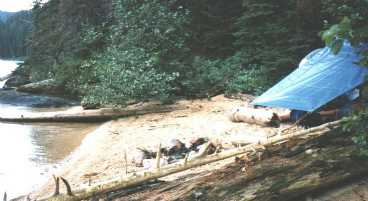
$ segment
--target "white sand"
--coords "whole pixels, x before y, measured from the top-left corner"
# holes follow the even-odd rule
[[[208,100],[182,101],[175,104],[179,106],[185,106],[186,110],[181,110],[160,114],[149,114],[137,117],[124,118],[114,121],[107,122],[87,136],[80,148],[76,151],[67,165],[56,174],[65,178],[71,183],[73,189],[79,189],[88,185],[88,180],[85,176],[93,175],[91,179],[92,185],[98,183],[125,177],[124,152],[126,152],[128,157],[128,162],[132,159],[137,147],[154,148],[160,143],[164,146],[169,143],[171,139],[178,139],[184,142],[196,137],[207,137],[211,139],[218,139],[224,142],[230,142],[236,140],[246,141],[250,143],[258,142],[259,140],[276,134],[281,128],[268,128],[242,123],[233,123],[228,119],[228,115],[235,107],[244,106],[248,102],[219,96]],[[41,197],[52,194],[54,187],[52,179],[38,192],[34,193],[34,196]],[[234,161],[231,159],[191,170],[189,171],[204,171],[217,168],[225,164]],[[138,171],[142,168],[137,168],[132,163],[128,163],[128,172]],[[186,172],[166,177],[166,179],[174,179]]]

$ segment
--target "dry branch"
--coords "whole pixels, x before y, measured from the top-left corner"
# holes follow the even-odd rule
[[[59,177],[56,177],[54,174],[53,177],[55,183],[55,187],[54,196],[58,196],[60,193],[60,185],[59,181],[60,181]]]
[[[72,189],[71,191],[71,187],[67,180],[62,177],[59,178],[62,180],[66,187],[67,191],[67,195],[69,196],[73,196]]]

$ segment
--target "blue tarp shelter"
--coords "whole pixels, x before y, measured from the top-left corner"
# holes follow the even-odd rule
[[[282,80],[259,97],[254,100],[253,105],[258,105],[262,106],[286,108],[305,111],[312,112],[339,96],[355,88],[363,83],[368,72],[368,68],[362,67],[356,63],[361,60],[356,48],[352,47],[348,42],[344,42],[343,46],[340,52],[336,56],[329,47],[318,49],[312,52],[303,59],[296,70]]]

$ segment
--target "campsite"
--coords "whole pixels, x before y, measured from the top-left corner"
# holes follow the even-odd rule
[[[161,109],[159,103],[138,104],[129,106],[126,111],[102,109],[98,112],[94,110],[84,111],[78,107],[68,111],[58,112],[40,113],[36,116],[9,117],[2,120],[13,121],[71,121],[67,119],[86,121],[103,121],[102,115],[107,120],[109,115],[113,118],[128,116],[127,118],[113,120],[104,124],[91,134],[87,138],[69,162],[69,167],[63,168],[58,174],[62,178],[68,178],[69,190],[58,184],[58,189],[55,193],[55,181],[51,178],[47,185],[33,196],[43,198],[58,192],[72,192],[74,196],[82,196],[91,191],[84,199],[96,196],[97,192],[105,192],[107,196],[119,197],[120,193],[117,186],[127,184],[125,188],[149,182],[151,179],[143,179],[135,184],[127,185],[140,177],[144,171],[143,178],[152,174],[168,171],[173,173],[164,173],[156,178],[171,183],[183,178],[188,179],[194,186],[199,181],[208,177],[205,172],[224,171],[223,168],[229,166],[231,172],[235,169],[247,176],[253,167],[257,171],[265,171],[263,166],[257,167],[258,163],[268,163],[276,157],[287,156],[284,160],[297,160],[305,162],[324,160],[334,160],[332,167],[322,167],[313,165],[299,167],[315,169],[316,172],[298,175],[299,179],[287,187],[284,191],[286,196],[295,197],[300,192],[313,189],[313,185],[321,187],[335,184],[364,173],[366,168],[357,169],[352,166],[355,162],[351,157],[353,152],[346,147],[349,154],[347,159],[334,159],[333,152],[329,153],[331,148],[325,144],[315,144],[315,139],[326,138],[333,141],[330,137],[323,136],[338,128],[338,124],[328,123],[324,125],[307,129],[297,122],[272,122],[280,121],[279,117],[289,113],[293,109],[300,109],[312,112],[339,96],[364,83],[365,69],[354,64],[355,55],[350,45],[346,43],[342,51],[335,56],[328,47],[313,52],[302,61],[299,68],[262,95],[257,98],[241,95],[233,99],[222,96],[214,97],[208,100],[179,101],[174,104]],[[351,65],[350,72],[344,72],[344,78],[356,81],[337,92],[335,88],[329,89],[326,83],[333,83],[334,79],[342,80],[335,76],[328,76],[328,82],[320,77],[327,79],[326,74],[345,70],[347,63]],[[329,72],[325,69],[320,68],[312,75],[306,76],[315,78],[309,84],[305,83],[299,88],[295,85],[304,81],[302,76],[298,75],[302,70],[313,70],[314,66],[306,69],[305,65],[311,65],[315,62],[325,65]],[[297,102],[299,100],[317,100],[298,96],[298,91],[312,89],[309,96],[318,95],[316,87],[324,85],[324,101],[320,98],[315,107],[313,103]],[[337,165],[344,165],[349,175],[341,177],[335,173],[324,176],[316,174],[320,171],[327,171]],[[267,98],[273,101],[278,99],[279,103],[272,102],[272,108],[254,108],[254,104],[267,106]],[[328,61],[335,61],[339,59],[343,60],[344,66],[331,68]],[[163,196],[174,196],[170,190],[152,200],[159,199]],[[300,159],[298,153],[302,152],[313,159]],[[293,185],[297,185],[300,180],[306,183],[293,191]],[[195,143],[203,147],[188,150]],[[285,82],[293,82],[289,84],[295,88],[285,87]],[[257,194],[249,193],[250,198],[257,198]],[[279,98],[273,97],[272,93],[275,89]],[[75,189],[91,189],[83,193]],[[296,177],[292,171],[288,171],[291,177]],[[187,151],[179,152],[184,146]],[[266,172],[259,176],[269,176]],[[189,179],[187,175],[197,175]],[[327,179],[326,183],[317,180]],[[163,188],[155,186],[152,190]],[[269,185],[279,181],[275,179]],[[272,162],[273,169],[277,163]],[[349,62],[349,54],[353,57]],[[215,196],[216,192],[207,197]],[[213,146],[212,151],[207,146]],[[318,157],[328,157],[323,160]],[[139,194],[134,199],[139,200]],[[245,182],[250,178],[244,177]],[[308,110],[306,106],[314,108]],[[284,161],[287,165],[291,161]],[[183,183],[179,186],[187,187]],[[264,197],[271,196],[265,193]],[[194,169],[190,168],[192,162]],[[322,154],[322,149],[327,156]],[[177,171],[174,166],[179,166]],[[307,179],[312,176],[312,181]],[[234,155],[236,158],[234,167]],[[212,126],[207,125],[210,121]],[[165,186],[172,184],[161,184]],[[182,196],[193,196],[190,194]],[[306,71],[301,74],[306,75]],[[326,94],[331,94],[329,98]]]
[[[81,200],[138,201],[362,201],[368,199],[368,1],[312,0],[281,1],[237,0],[78,0],[21,0],[0,2],[0,195],[3,201],[77,201]]]
[[[59,178],[50,179],[46,185],[32,196],[43,198],[59,192],[68,192],[81,199],[87,199],[103,195],[110,199],[123,198],[126,193],[131,200],[192,199],[194,191],[186,189],[189,185],[199,185],[205,200],[213,200],[218,196],[232,197],[237,201],[240,192],[248,192],[249,199],[279,199],[272,191],[281,192],[282,199],[290,199],[297,198],[305,192],[331,185],[335,185],[365,173],[364,161],[355,161],[353,146],[333,133],[339,128],[338,119],[333,122],[316,122],[320,124],[308,129],[299,120],[282,122],[279,117],[289,113],[294,109],[313,112],[340,96],[364,83],[364,78],[367,72],[364,68],[355,64],[357,56],[350,44],[345,43],[341,52],[335,56],[328,47],[314,51],[303,59],[297,69],[259,97],[241,95],[231,98],[217,96],[207,100],[180,101],[160,109],[160,103],[152,103],[131,105],[125,110],[84,110],[77,107],[69,111],[59,112],[40,113],[36,116],[9,117],[7,121],[68,121],[68,118],[83,121],[96,121],[90,117],[113,116],[116,120],[104,124],[88,136],[78,151],[74,154],[67,167],[58,172],[60,178],[68,178],[68,188],[58,184],[55,192],[55,183]],[[258,187],[240,189],[237,193],[222,192],[205,190],[203,180],[218,181],[219,189],[228,176],[233,174],[240,178],[230,183],[235,186],[243,182],[252,181],[251,187],[259,178],[273,177],[269,184],[263,184]],[[328,86],[328,84],[340,81],[340,77],[328,75],[335,73],[340,74],[339,70],[345,70],[344,77],[349,85],[338,88]],[[280,175],[290,177],[288,185],[275,187]],[[170,188],[154,198],[145,197],[146,192],[159,191],[166,188]],[[302,96],[319,96],[318,86],[323,86],[323,96],[319,98],[306,98]],[[340,171],[348,172],[342,175],[338,172],[328,172],[337,167],[344,167]],[[158,183],[147,184],[152,173],[152,178],[161,179]],[[335,140],[346,145],[343,149],[335,148]],[[292,167],[302,172],[284,171]],[[339,59],[342,65],[329,65]],[[197,142],[201,147],[189,150]],[[322,166],[318,161],[332,161]],[[219,178],[214,178],[217,172],[224,175]],[[140,189],[136,189],[138,185],[148,185]],[[268,171],[275,168],[279,170],[274,173]],[[259,194],[258,191],[271,191],[268,193]],[[254,106],[271,106],[263,109]],[[361,162],[362,168],[354,167]],[[309,94],[298,92],[310,90]],[[183,179],[187,182],[176,184]],[[133,188],[132,192],[123,189]],[[311,103],[299,100],[311,100]],[[116,119],[119,116],[128,118]],[[346,65],[352,66],[347,70]],[[323,64],[324,69],[318,66]],[[180,196],[175,198],[180,191]],[[321,174],[326,171],[327,175]]]

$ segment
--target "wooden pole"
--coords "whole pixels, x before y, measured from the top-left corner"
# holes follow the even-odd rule
[[[124,166],[125,169],[125,173],[127,176],[128,172],[128,166],[127,153],[125,149],[124,154],[124,164],[125,168]]]
[[[158,148],[156,156],[156,168],[158,172],[160,172],[161,160],[160,162],[161,158],[161,142],[158,146]]]

